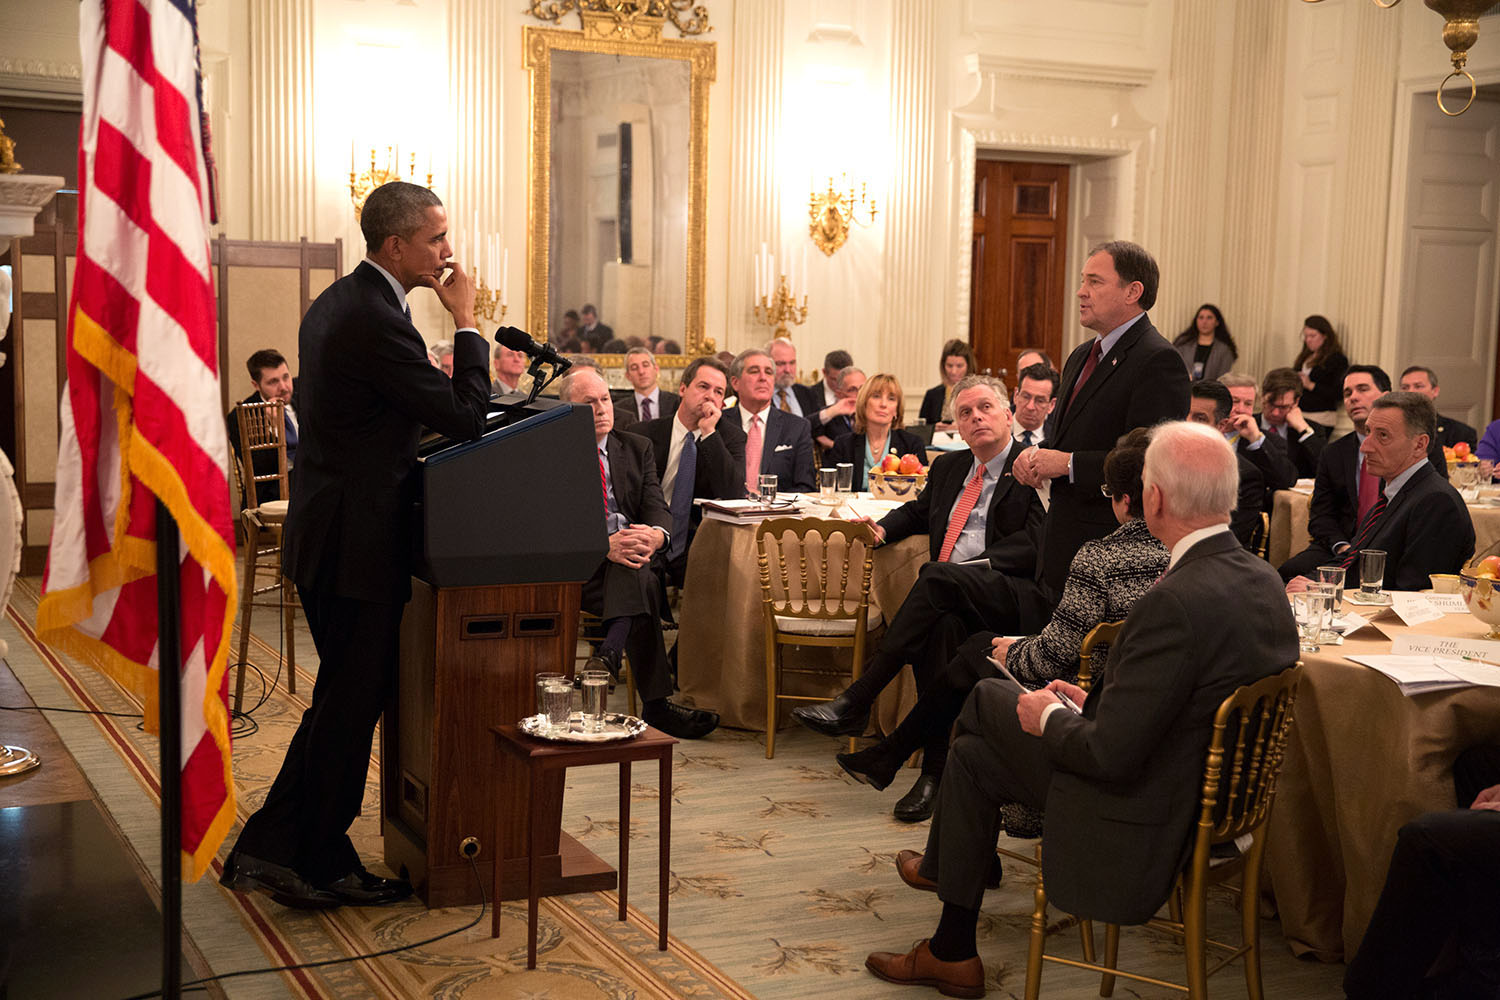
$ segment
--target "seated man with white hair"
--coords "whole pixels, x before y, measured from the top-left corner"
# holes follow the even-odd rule
[[[1004,678],[983,679],[969,696],[956,727],[924,856],[905,850],[896,858],[899,876],[913,888],[936,892],[944,904],[937,931],[906,954],[873,952],[865,964],[876,977],[897,983],[934,986],[948,996],[982,997],[986,979],[975,941],[979,908],[992,867],[1001,806],[1013,802],[1045,810],[1044,866],[1049,896],[1062,911],[1122,925],[1143,922],[1163,904],[1188,854],[1212,718],[1224,698],[1241,686],[1277,673],[1297,661],[1298,641],[1292,614],[1275,570],[1240,546],[1229,530],[1229,515],[1237,500],[1238,470],[1235,452],[1215,429],[1183,421],[1158,425],[1146,453],[1143,476],[1144,512],[1148,529],[1172,552],[1167,572],[1132,608],[1098,683],[1087,693],[1063,680],[1024,694]],[[1076,713],[1059,695],[1082,707]]]

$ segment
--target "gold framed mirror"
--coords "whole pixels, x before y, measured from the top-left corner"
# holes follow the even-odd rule
[[[594,304],[600,323],[611,328],[614,339],[660,337],[680,344],[681,354],[659,354],[661,368],[683,367],[695,356],[715,350],[704,330],[708,87],[715,77],[715,43],[662,39],[660,22],[624,24],[585,15],[583,31],[524,27],[525,63],[529,72],[531,114],[527,299],[528,332],[562,349],[571,337],[560,338],[565,312]],[[624,367],[623,352],[594,351],[605,368]]]

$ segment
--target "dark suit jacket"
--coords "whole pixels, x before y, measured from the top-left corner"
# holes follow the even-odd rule
[[[352,273],[336,281],[317,298],[303,318],[299,332],[299,416],[301,431],[284,540],[285,570],[299,587],[367,601],[403,603],[410,597],[413,515],[418,485],[416,450],[424,427],[462,441],[482,434],[489,397],[489,348],[482,335],[461,331],[455,335],[454,374],[451,379],[429,364],[423,339],[399,308],[394,290],[375,268],[362,262]]]
[[[941,419],[942,410],[946,399],[947,386],[940,383],[925,392],[919,411],[919,419],[928,424],[937,424]]]
[[[822,380],[812,385],[808,385],[801,383],[794,383],[792,387],[793,394],[797,399],[802,409],[802,415],[810,424],[816,420],[817,413],[827,405],[824,401]]]
[[[1319,424],[1307,422],[1311,433],[1305,441],[1300,440],[1300,435],[1288,427],[1288,438],[1283,440],[1289,457],[1298,474],[1298,478],[1315,478],[1318,458],[1329,442],[1330,429]],[[1256,412],[1253,416],[1257,423],[1263,426],[1263,415]]]
[[[867,471],[865,465],[867,435],[860,433],[848,433],[837,438],[833,447],[824,456],[826,465],[836,465],[840,463],[850,463],[854,466],[853,488],[857,491],[867,490]],[[926,448],[922,440],[910,432],[894,427],[890,433],[890,444],[900,456],[915,455],[926,465]]]
[[[1248,462],[1257,471],[1263,494],[1262,505],[1256,509],[1270,512],[1275,490],[1286,489],[1294,485],[1298,477],[1296,468],[1288,456],[1285,444],[1278,436],[1267,434],[1263,444],[1258,448],[1251,449],[1243,437],[1237,441],[1237,454]]]
[[[1279,577],[1268,564],[1241,548],[1230,534],[1218,534],[1198,542],[1132,607],[1117,643],[1110,649],[1102,680],[1091,689],[1080,716],[1063,711],[1050,713],[1041,739],[1054,768],[1046,803],[1046,835],[1043,846],[1049,893],[1062,911],[1115,923],[1141,923],[1157,910],[1186,859],[1199,809],[1200,786],[1213,716],[1223,699],[1239,687],[1290,667],[1298,658],[1297,630]]]
[[[600,353],[603,345],[614,338],[613,329],[606,324],[598,322],[592,331],[587,331],[580,327],[576,332],[581,341],[587,341],[592,347],[595,353]]]
[[[1310,500],[1308,529],[1311,542],[1331,551],[1336,543],[1351,541],[1356,524],[1358,507],[1358,435],[1350,433],[1323,448],[1318,464],[1313,492]]]
[[[1031,578],[1036,568],[1037,547],[1044,511],[1035,490],[1016,481],[1009,471],[1020,449],[1013,445],[1006,460],[1003,473],[993,492],[987,516],[983,558],[987,559],[993,569],[1008,575]],[[949,516],[969,477],[975,458],[971,450],[942,454],[931,464],[925,489],[915,499],[890,512],[879,523],[885,533],[884,544],[890,544],[914,534],[926,533],[929,538],[931,560],[937,561],[948,528]]]
[[[255,476],[274,475],[277,470],[276,455],[271,451],[259,451],[254,454],[253,471]],[[233,452],[238,461],[242,454],[240,430],[237,418],[237,411],[232,409],[225,415],[226,429]],[[279,499],[279,487],[276,482],[267,480],[256,485],[257,503],[262,504]],[[288,470],[295,466],[296,447],[300,440],[300,430],[297,442],[288,441],[287,448]],[[264,402],[258,391],[254,391],[239,402],[248,403]],[[294,381],[292,408],[296,410],[296,390]],[[237,510],[242,498],[237,495],[233,501]]]
[[[1092,340],[1076,347],[1065,364],[1057,396],[1057,406],[1049,420],[1046,447],[1073,454],[1074,481],[1061,476],[1051,481],[1051,501],[1041,553],[1043,582],[1054,598],[1060,593],[1073,557],[1083,542],[1109,534],[1118,526],[1109,502],[1100,492],[1104,457],[1121,435],[1136,427],[1149,427],[1163,420],[1186,418],[1189,407],[1189,379],[1179,354],[1156,330],[1144,313],[1124,333],[1070,403],[1069,399],[1092,346]]]
[[[1460,441],[1467,443],[1472,450],[1477,444],[1478,436],[1476,429],[1456,419],[1439,414],[1437,418],[1436,439],[1439,446],[1444,447],[1452,447]]]
[[[807,420],[771,406],[766,411],[760,474],[774,474],[778,476],[778,490],[782,492],[812,492],[816,489],[810,430]],[[726,409],[721,416],[720,427],[730,421],[743,431],[740,406],[736,405]]]
[[[670,534],[672,523],[670,511],[662,494],[651,442],[643,435],[611,430],[605,445],[609,460],[612,491],[621,512],[630,523],[656,525]]]
[[[1430,462],[1416,472],[1389,503],[1368,547],[1387,552],[1383,587],[1389,590],[1424,590],[1430,586],[1429,574],[1453,574],[1463,567],[1475,549],[1475,533],[1472,519],[1456,489],[1433,469]],[[1350,570],[1349,579],[1358,585],[1358,560]]]
[[[632,419],[628,422],[632,424],[641,419],[637,407],[635,393],[632,388],[614,399],[614,406],[618,422],[620,414],[628,414]],[[662,417],[674,416],[681,397],[676,393],[665,390],[659,390],[658,397],[659,412],[653,414],[653,420]]]
[[[693,497],[712,499],[739,499],[745,496],[745,435],[737,422],[721,417],[715,432],[698,442]],[[625,433],[642,436],[651,442],[658,482],[664,481],[670,450],[673,416],[636,423]],[[701,508],[694,504],[690,522],[691,529],[695,531],[702,518]],[[664,499],[670,509],[671,497],[664,495]]]
[[[1237,456],[1239,469],[1239,486],[1236,508],[1231,512],[1230,529],[1245,548],[1251,548],[1262,521],[1261,517],[1273,493],[1267,490],[1262,470],[1242,452]]]

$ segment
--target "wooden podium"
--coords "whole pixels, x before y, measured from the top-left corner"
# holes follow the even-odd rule
[[[515,767],[497,752],[491,729],[534,713],[536,672],[572,673],[581,587],[607,550],[591,412],[542,399],[529,406],[516,406],[478,441],[455,445],[439,441],[424,449],[418,576],[401,625],[401,657],[396,695],[385,713],[381,737],[382,826],[386,862],[410,878],[419,896],[432,908],[479,902],[479,888],[461,848],[476,843],[480,885],[492,885],[496,858],[514,859],[501,874],[502,899],[527,897],[525,783],[506,774]],[[560,830],[563,786],[561,773],[538,788],[530,803],[544,818],[541,860],[544,895],[614,888],[615,870]]]

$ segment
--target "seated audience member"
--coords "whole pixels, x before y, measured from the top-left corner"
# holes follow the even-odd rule
[[[1301,337],[1303,344],[1291,367],[1298,373],[1304,389],[1301,402],[1305,419],[1332,428],[1336,422],[1341,390],[1350,363],[1342,350],[1340,341],[1329,320],[1320,315],[1311,315],[1305,319]]]
[[[825,465],[848,463],[853,466],[853,489],[860,492],[868,489],[868,471],[879,467],[887,455],[915,456],[925,465],[926,448],[922,440],[904,429],[904,401],[900,384],[893,375],[879,374],[864,383],[857,393],[852,432],[840,436],[825,457]]]
[[[644,347],[637,347],[629,350],[626,355],[626,376],[632,387],[632,391],[621,395],[615,402],[617,416],[623,412],[629,414],[632,420],[648,421],[663,417],[672,417],[679,402],[679,394],[658,388],[660,370],[654,355]]]
[[[673,339],[667,339],[661,341],[655,345],[654,353],[664,355],[681,355],[683,352],[681,344],[677,341]]]
[[[1194,322],[1175,337],[1172,343],[1182,357],[1191,381],[1216,380],[1231,370],[1238,358],[1237,347],[1218,307],[1205,302],[1196,312]]]
[[[1464,751],[1453,764],[1457,809],[1423,813],[1400,829],[1380,898],[1355,957],[1349,963],[1343,985],[1348,1000],[1406,1000],[1411,997],[1464,999],[1500,997],[1500,896],[1494,889],[1500,882],[1500,746],[1479,745]],[[1440,974],[1429,977],[1438,958],[1452,941],[1456,963]]]
[[[570,371],[559,383],[561,401],[591,406],[604,488],[609,548],[604,560],[582,589],[581,608],[604,619],[605,637],[596,655],[612,673],[618,676],[622,653],[627,653],[642,702],[642,718],[649,724],[677,738],[700,738],[718,726],[716,713],[683,707],[668,700],[673,684],[661,629],[660,584],[650,565],[656,552],[669,542],[672,515],[662,496],[650,442],[646,438],[613,430],[613,409],[606,384],[597,372],[588,368]]]
[[[1298,472],[1289,457],[1285,441],[1279,437],[1265,434],[1254,416],[1257,393],[1256,380],[1242,373],[1228,372],[1219,381],[1228,390],[1232,402],[1229,422],[1221,428],[1240,454],[1249,457],[1261,471],[1265,480],[1267,502],[1264,509],[1270,511],[1270,501],[1275,490],[1289,488],[1295,484]]]
[[[580,323],[577,333],[580,341],[588,344],[592,353],[609,353],[604,350],[605,345],[615,337],[612,328],[600,322],[595,305],[585,304],[580,311]]]
[[[1419,392],[1432,400],[1435,406],[1440,393],[1440,388],[1437,375],[1431,368],[1414,364],[1402,372],[1399,384],[1400,390]],[[1449,449],[1461,441],[1473,448],[1477,445],[1478,435],[1474,428],[1456,419],[1438,414],[1435,440],[1438,445]]]
[[[1237,453],[1239,476],[1237,503],[1230,519],[1231,530],[1245,548],[1253,548],[1262,521],[1261,514],[1266,504],[1267,492],[1262,472],[1245,454]],[[1192,382],[1189,421],[1224,431],[1229,422],[1229,412],[1232,402],[1227,389],[1216,380]]]
[[[1500,419],[1489,423],[1475,450],[1475,454],[1479,460],[1500,463]]]
[[[579,324],[579,315],[577,311],[569,309],[564,312],[562,322],[553,339],[560,344],[570,341],[576,341]]]
[[[280,399],[284,405],[284,425],[288,471],[294,466],[299,437],[298,418],[293,404],[295,383],[284,356],[274,349],[263,349],[255,352],[247,359],[247,368],[256,389],[241,402],[254,403]],[[267,451],[255,452],[253,467],[255,476],[275,474],[277,470],[275,452]],[[232,449],[237,457],[242,454],[241,436],[235,409],[226,414],[226,429]],[[256,484],[257,503],[264,503],[280,498],[279,484],[273,480]]]
[[[775,364],[775,386],[773,404],[782,411],[805,417],[802,407],[803,393],[798,390],[798,358],[796,346],[788,337],[775,337],[765,348]]]
[[[1166,574],[1133,605],[1099,682],[1088,693],[1057,679],[1040,691],[1022,693],[1001,677],[980,680],[960,713],[924,855],[898,854],[898,873],[911,887],[936,892],[944,905],[936,931],[907,954],[873,952],[865,964],[875,976],[896,983],[934,986],[948,996],[981,996],[986,982],[975,939],[980,906],[992,865],[1001,807],[1014,802],[1045,812],[1044,867],[1049,898],[1062,911],[1104,922],[1140,924],[1161,908],[1189,853],[1212,717],[1228,694],[1296,663],[1299,643],[1289,605],[1273,569],[1238,545],[1227,528],[1236,493],[1236,457],[1218,432],[1187,422],[1172,422],[1155,427],[1145,458],[1143,500],[1146,525],[1172,554]],[[1059,701],[1058,692],[1082,707],[1077,715]]]
[[[824,452],[832,449],[832,444],[825,445],[821,443],[824,438],[834,442],[840,437],[854,432],[854,424],[853,417],[860,390],[866,382],[867,377],[864,371],[854,366],[849,366],[838,372],[837,381],[840,402],[848,404],[847,412],[841,412],[829,418],[822,424],[821,435],[814,435]]]
[[[1427,454],[1437,414],[1429,399],[1421,393],[1395,391],[1376,398],[1365,420],[1366,434],[1359,448],[1367,472],[1382,483],[1377,499],[1362,516],[1349,544],[1337,552],[1319,551],[1327,557],[1314,565],[1337,564],[1344,566],[1353,585],[1359,585],[1358,555],[1363,548],[1385,551],[1384,589],[1418,591],[1430,587],[1429,574],[1455,574],[1474,552],[1475,534],[1472,520],[1458,491],[1435,471]],[[1290,579],[1288,591],[1300,590],[1306,583],[1306,574]]]
[[[854,401],[852,397],[846,398],[839,393],[838,373],[853,365],[853,359],[847,350],[835,350],[827,353],[824,360],[821,380],[813,386],[798,385],[794,386],[802,405],[802,413],[809,423],[814,443],[821,448],[831,448],[834,439],[823,432],[823,426],[838,417],[852,415]]]
[[[645,437],[651,442],[661,489],[670,509],[672,539],[663,554],[668,578],[679,587],[683,582],[691,538],[701,520],[701,510],[693,502],[694,498],[737,499],[745,496],[745,434],[734,420],[721,421],[728,373],[715,358],[696,358],[683,373],[681,399],[672,415],[644,420],[630,427],[628,432]]]
[[[772,473],[778,477],[778,492],[812,492],[815,488],[812,446],[808,422],[771,405],[774,386],[774,361],[764,349],[752,348],[735,357],[729,369],[730,381],[737,397],[735,405],[725,409],[725,416],[740,425],[746,436],[745,483],[747,494],[759,492],[759,475]]]
[[[524,352],[513,350],[497,343],[493,353],[493,370],[495,376],[491,383],[492,395],[507,395],[519,392],[519,384],[526,371],[527,365],[527,358]]]
[[[1015,369],[1018,373],[1035,364],[1043,364],[1055,370],[1057,366],[1046,352],[1035,348],[1028,348],[1020,351],[1017,356]]]
[[[453,373],[453,359],[454,347],[452,342],[447,340],[441,340],[432,345],[430,353],[437,361],[437,366],[447,375],[451,378]]]
[[[633,335],[623,339],[628,349],[647,348],[647,343],[645,339],[637,335]]]
[[[1012,640],[984,630],[967,639],[955,657],[922,689],[918,701],[891,734],[870,748],[838,755],[838,763],[855,778],[880,790],[887,786],[909,755],[925,747],[921,774],[929,780],[935,797],[947,754],[947,736],[969,693],[981,679],[999,675],[990,658],[1000,659],[1015,678],[1030,688],[1040,688],[1055,679],[1077,682],[1080,643],[1097,624],[1123,620],[1139,597],[1156,582],[1168,565],[1168,550],[1148,531],[1143,519],[1141,472],[1150,431],[1139,428],[1127,433],[1105,459],[1104,478],[1120,528],[1104,538],[1085,542],[1072,561],[1059,603],[1043,630],[1034,635]]]
[[[1279,437],[1286,446],[1288,455],[1300,479],[1310,479],[1315,477],[1318,457],[1328,442],[1329,428],[1304,420],[1299,404],[1302,388],[1301,380],[1296,372],[1289,368],[1276,368],[1268,372],[1261,383],[1262,411],[1253,415],[1265,433]]]
[[[958,431],[969,449],[940,455],[930,467],[926,487],[918,497],[886,515],[875,527],[880,544],[893,543],[914,534],[927,533],[932,561],[922,566],[917,579],[857,679],[830,702],[797,707],[791,714],[814,731],[830,735],[857,735],[863,731],[876,696],[910,662],[920,689],[926,689],[933,675],[952,660],[961,645],[977,631],[1024,635],[1043,626],[1053,607],[1036,579],[1036,560],[1043,510],[1035,491],[1016,480],[1009,471],[1019,450],[1012,441],[1004,383],[989,376],[969,376],[956,387],[954,409]],[[897,817],[915,822],[931,813],[934,789],[931,779],[921,779],[896,806]]]
[[[919,412],[919,419],[923,422],[944,430],[952,429],[952,393],[954,386],[966,376],[977,372],[977,366],[971,348],[965,340],[955,338],[946,342],[940,356],[940,383],[926,391]]]
[[[1013,437],[1023,448],[1044,443],[1047,438],[1046,423],[1053,411],[1056,401],[1056,391],[1060,378],[1060,374],[1045,363],[1038,363],[1021,370],[1018,374],[1018,387],[1014,397],[1014,424],[1012,430]]]
[[[623,354],[628,351],[629,345],[623,339],[617,338],[613,338],[605,342],[599,353],[612,354]]]

